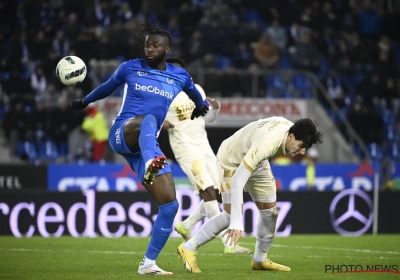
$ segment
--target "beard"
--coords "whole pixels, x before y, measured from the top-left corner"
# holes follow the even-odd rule
[[[155,67],[160,64],[160,63],[164,61],[165,58],[167,53],[165,51],[164,53],[158,56],[155,56],[155,54],[153,59],[148,59],[147,55],[146,57],[146,61],[149,66],[153,68],[157,68]]]

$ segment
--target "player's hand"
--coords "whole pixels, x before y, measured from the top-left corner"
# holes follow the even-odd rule
[[[228,246],[236,245],[238,242],[239,238],[242,238],[243,236],[243,231],[241,230],[231,229],[227,229],[222,236],[223,237],[227,235],[227,237],[225,243],[226,244],[230,245]]]
[[[215,110],[219,109],[219,103],[214,99],[209,97],[205,98],[208,100],[212,108]]]
[[[165,120],[162,126],[163,131],[164,130],[167,130],[171,128],[174,128],[174,124],[173,124],[167,120]]]
[[[83,109],[87,107],[89,105],[85,103],[84,103],[83,99],[79,99],[72,101],[73,102],[69,105],[68,106],[68,111],[70,112]]]
[[[195,119],[193,118],[198,118],[200,116],[205,116],[207,113],[209,109],[206,105],[201,106],[203,107],[197,107],[192,111],[191,120]]]

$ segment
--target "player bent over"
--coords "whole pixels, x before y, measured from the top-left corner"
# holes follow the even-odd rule
[[[244,127],[223,142],[220,147],[217,156],[223,171],[223,181],[221,189],[224,206],[224,211],[206,222],[193,237],[178,247],[178,254],[187,270],[193,273],[201,273],[197,263],[196,253],[199,247],[213,239],[217,233],[227,229],[224,233],[228,238],[227,243],[236,244],[239,238],[243,236],[243,215],[242,211],[243,199],[243,190],[249,193],[259,210],[260,215],[257,227],[255,252],[251,264],[253,270],[267,270],[290,271],[289,267],[274,263],[266,257],[274,238],[278,211],[276,204],[276,190],[274,178],[268,160],[284,154],[294,157],[305,154],[306,150],[314,144],[322,144],[322,132],[317,130],[317,124],[308,118],[297,120],[294,124],[283,117],[272,117],[253,122]]]
[[[205,128],[205,120],[212,123],[216,118],[219,112],[219,103],[213,99],[207,98],[211,105],[210,110],[204,118],[200,117],[192,121],[189,120],[195,105],[184,92],[180,92],[172,103],[169,109],[166,120],[163,125],[164,129],[168,130],[170,143],[176,159],[183,170],[195,188],[195,193],[200,195],[202,199],[197,207],[186,220],[177,224],[174,229],[186,240],[191,237],[191,230],[194,225],[205,217],[210,218],[220,213],[219,205],[216,196],[220,197],[219,192],[219,179],[217,169],[217,160],[215,154],[210,146]],[[225,246],[224,253],[237,253],[250,254],[251,250],[238,245],[234,246],[225,243],[225,238],[222,239]],[[182,59],[176,58],[169,58],[166,61],[178,67],[186,68]],[[200,85],[194,84],[205,100],[206,96]]]
[[[109,133],[109,143],[113,150],[124,157],[148,191],[158,204],[159,211],[153,226],[151,239],[143,259],[138,268],[138,274],[159,275],[171,275],[171,272],[165,271],[157,266],[156,260],[170,235],[172,230],[173,222],[179,206],[176,197],[175,188],[170,168],[166,162],[166,158],[160,149],[157,140],[161,128],[167,114],[168,109],[172,101],[179,92],[184,91],[192,99],[196,106],[191,116],[192,119],[205,115],[208,109],[189,75],[185,70],[166,63],[166,55],[170,49],[171,39],[169,33],[161,30],[154,26],[146,15],[142,30],[138,30],[137,42],[145,55],[145,59],[135,59],[122,63],[109,80],[95,89],[82,100],[76,100],[69,106],[70,110],[77,110],[85,108],[89,104],[108,96],[121,85],[125,84],[123,100],[120,112],[113,123]]]

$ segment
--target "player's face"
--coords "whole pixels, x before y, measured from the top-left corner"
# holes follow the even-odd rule
[[[145,46],[144,50],[147,62],[150,65],[158,65],[162,62],[165,61],[166,55],[169,51],[170,47],[168,45],[168,40],[166,37],[157,35],[150,35],[146,37]]]
[[[285,149],[286,147],[286,154],[292,157],[295,157],[301,155],[305,155],[306,151],[303,141],[296,140],[293,133],[289,134],[287,139]]]

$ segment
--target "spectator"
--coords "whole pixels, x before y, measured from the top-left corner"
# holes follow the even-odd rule
[[[36,93],[39,94],[46,91],[47,85],[47,81],[42,67],[38,66],[32,74],[31,77],[31,86]]]
[[[273,65],[278,61],[279,57],[279,53],[277,48],[273,45],[269,36],[265,34],[259,39],[259,40],[256,45],[254,51],[255,58],[265,66],[268,67]]]
[[[340,108],[342,108],[346,105],[345,102],[345,90],[346,92],[345,86],[341,78],[338,74],[336,70],[337,69],[331,69],[328,76],[323,82],[324,85],[327,90],[329,98]]]
[[[29,114],[25,111],[21,102],[16,102],[9,111],[5,112],[3,117],[2,126],[7,140],[10,146],[10,150],[12,154],[16,155],[17,151],[17,147],[19,142],[24,140],[30,131],[32,131],[32,119]]]
[[[86,116],[84,119],[81,128],[87,132],[92,142],[93,150],[93,161],[97,162],[103,159],[105,149],[107,145],[108,141],[108,129],[107,122],[102,112],[97,109],[97,108],[93,106],[89,106],[86,112]]]
[[[67,56],[69,52],[70,44],[68,40],[64,38],[64,32],[62,31],[58,31],[54,40],[53,41],[53,49],[55,50],[58,57],[63,57]]]
[[[278,19],[274,19],[271,24],[271,25],[266,31],[270,38],[272,43],[280,49],[284,49],[286,47],[287,43],[287,35],[285,29],[281,26],[279,21]]]

